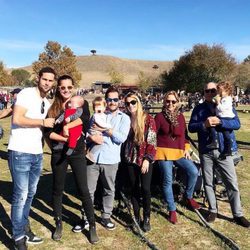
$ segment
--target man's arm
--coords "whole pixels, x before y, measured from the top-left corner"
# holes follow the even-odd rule
[[[2,119],[8,117],[12,115],[13,110],[10,106],[10,108],[4,109],[0,114],[0,119]]]
[[[229,130],[238,130],[241,126],[241,124],[236,110],[234,108],[233,111],[235,115],[235,117],[231,119],[221,118],[220,119],[220,124],[222,129]]]
[[[27,127],[31,128],[40,127],[51,127],[51,129],[54,125],[55,119],[53,118],[39,119],[35,119],[27,118],[25,115],[27,111],[27,109],[21,106],[17,105],[14,106],[13,115],[13,124],[17,125],[21,127]]]
[[[107,134],[110,138],[111,137],[113,142],[117,144],[120,144],[124,142],[127,138],[130,128],[130,120],[129,116],[128,116],[124,114],[120,122],[120,124],[119,129],[113,128],[114,129],[109,129],[103,133]]]
[[[194,108],[194,109],[191,116],[188,126],[188,129],[190,133],[196,133],[202,130],[205,130],[206,129],[205,122],[200,120],[198,115],[198,111],[197,108]]]

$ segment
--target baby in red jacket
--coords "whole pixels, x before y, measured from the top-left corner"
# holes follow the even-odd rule
[[[80,96],[73,96],[67,104],[67,108],[65,110],[57,119],[55,123],[62,123],[63,121],[63,125],[64,125],[73,121],[80,117],[82,115],[83,111],[82,107],[84,103],[84,99]],[[64,129],[64,131],[68,137],[68,149],[66,153],[67,155],[71,155],[73,152],[76,146],[77,142],[81,135],[82,131],[82,124],[77,126],[76,126],[65,131]],[[59,143],[58,147],[62,148],[64,144]]]

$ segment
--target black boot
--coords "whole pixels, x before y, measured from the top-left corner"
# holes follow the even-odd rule
[[[141,230],[142,222],[140,218],[140,217],[135,216],[133,221],[131,225],[132,229],[136,231]]]
[[[140,216],[135,216],[135,220],[140,228],[141,225],[141,220]]]
[[[56,219],[55,217],[56,227],[56,228],[52,236],[53,240],[58,241],[62,238],[62,231],[63,229],[62,222],[61,218],[57,217]]]
[[[150,221],[150,217],[149,216],[145,216],[144,219],[143,223],[143,227],[142,228],[144,232],[147,232],[151,230]]]
[[[28,248],[26,244],[26,237],[23,238],[17,241],[14,241],[14,249],[17,250],[27,250]]]
[[[90,224],[89,229],[89,236],[90,242],[91,244],[95,244],[98,243],[99,239],[96,232],[96,225],[94,224]]]

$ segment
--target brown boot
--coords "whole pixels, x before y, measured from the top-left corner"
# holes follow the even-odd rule
[[[176,224],[177,222],[177,216],[176,211],[169,211],[169,216],[168,220],[173,224]]]

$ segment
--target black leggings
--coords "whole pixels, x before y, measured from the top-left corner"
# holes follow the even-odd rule
[[[150,191],[152,175],[152,170],[153,168],[151,163],[149,166],[149,170],[146,174],[142,174],[141,172],[141,168],[139,166],[133,165],[128,165],[128,171],[130,183],[131,193],[131,199],[134,211],[134,215],[139,218],[140,204],[140,198],[142,194],[143,210],[143,214],[144,218],[146,217],[150,217],[151,205],[151,191]],[[141,189],[140,187],[141,184]]]
[[[54,216],[61,218],[62,216],[62,200],[64,188],[68,165],[70,165],[73,173],[75,182],[78,189],[83,209],[90,224],[93,224],[95,221],[94,210],[91,198],[89,192],[87,184],[87,177],[86,160],[83,154],[73,154],[70,156],[66,156],[65,152],[59,151],[61,152],[52,152],[51,163],[53,175],[53,202]]]

